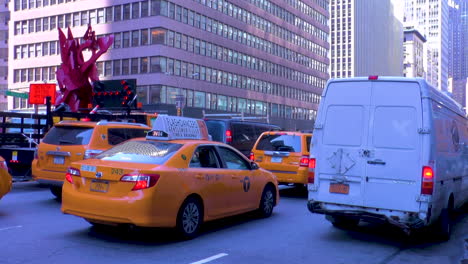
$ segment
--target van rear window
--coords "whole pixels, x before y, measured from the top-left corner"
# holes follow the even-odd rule
[[[258,143],[256,148],[257,150],[270,151],[296,152],[301,152],[301,136],[292,135],[270,134],[266,134],[261,137]]]
[[[56,126],[51,129],[45,136],[42,141],[43,142],[48,144],[57,145],[87,145],[89,142],[93,132],[93,127],[88,127],[66,126]]]
[[[160,165],[164,163],[175,153],[182,147],[182,144],[178,144],[165,142],[155,141],[128,141],[118,145],[102,153],[95,157],[96,159],[100,159],[108,161],[115,161],[139,163],[152,164]]]

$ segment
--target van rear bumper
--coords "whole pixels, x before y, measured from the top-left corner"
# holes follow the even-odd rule
[[[375,213],[364,210],[372,208],[340,209],[334,209],[332,210],[324,208],[323,203],[317,201],[309,200],[307,205],[310,212],[319,214],[323,214],[327,216],[336,217],[342,217],[357,218],[366,222],[381,224],[390,224],[398,227],[404,230],[423,228],[422,227],[426,226],[425,221],[419,218],[417,213],[411,212],[406,212],[390,210],[378,210],[383,213]]]

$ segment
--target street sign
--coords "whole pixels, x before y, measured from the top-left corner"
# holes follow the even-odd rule
[[[10,91],[6,91],[5,95],[7,96],[20,97],[18,98],[28,99],[29,95],[26,93],[22,93]]]
[[[30,104],[45,104],[45,99],[48,95],[51,99],[51,103],[53,104],[55,103],[56,91],[56,84],[41,83],[39,84],[30,84],[29,103]]]

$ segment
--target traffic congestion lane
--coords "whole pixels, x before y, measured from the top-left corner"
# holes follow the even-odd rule
[[[334,228],[320,215],[311,214],[306,210],[306,195],[291,189],[281,191],[282,199],[272,217],[267,219],[253,219],[248,215],[237,216],[209,223],[204,227],[199,237],[193,240],[181,241],[174,238],[171,230],[144,230],[134,233],[119,233],[114,229],[101,230],[92,228],[80,218],[61,214],[60,203],[50,197],[49,189],[40,188],[35,182],[15,183],[13,190],[0,201],[0,247],[2,251],[0,263],[108,263],[197,263],[305,263],[315,261],[322,263],[372,263],[385,264],[408,263],[458,263],[463,254],[462,241],[468,234],[468,216],[461,217],[456,223],[453,237],[447,243],[428,243],[408,244],[401,241],[401,235],[393,229],[377,227],[372,225],[362,225],[356,230],[345,231]]]

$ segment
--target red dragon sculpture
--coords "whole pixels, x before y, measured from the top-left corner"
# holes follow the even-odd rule
[[[69,27],[67,38],[59,27],[59,42],[62,62],[56,72],[59,89],[56,100],[55,106],[64,105],[68,106],[71,112],[77,112],[81,108],[87,108],[92,101],[92,87],[91,82],[99,81],[99,76],[95,62],[101,55],[105,53],[112,44],[114,39],[113,35],[104,37],[96,38],[95,33],[90,24],[83,38],[83,42],[80,44],[78,39],[74,39]],[[83,55],[83,50],[89,50],[92,54],[86,62]]]

